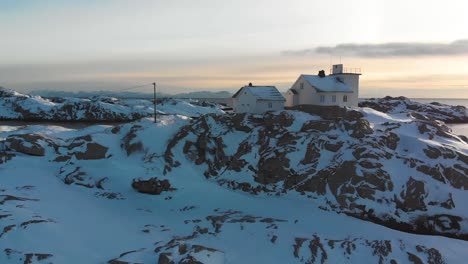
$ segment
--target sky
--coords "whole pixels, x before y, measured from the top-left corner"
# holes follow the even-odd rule
[[[468,3],[464,0],[434,1],[408,0],[291,0],[240,0],[232,1],[210,0],[102,0],[98,1],[86,0],[75,1],[57,0],[0,0],[0,86],[24,92],[47,89],[72,91],[117,90],[148,83],[157,82],[159,89],[167,94],[203,90],[222,90],[233,91],[250,82],[259,85],[274,85],[283,91],[287,90],[301,74],[315,74],[322,69],[328,70],[331,64],[341,63],[350,68],[361,68],[360,97],[390,96],[468,98]],[[136,91],[145,92],[148,86]]]

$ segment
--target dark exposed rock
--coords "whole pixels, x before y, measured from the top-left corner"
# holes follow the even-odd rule
[[[133,142],[133,141],[137,136],[136,132],[142,128],[142,126],[138,125],[136,125],[131,127],[130,131],[123,137],[123,141],[122,146],[126,151],[127,155],[131,155],[133,153],[138,152],[143,150],[143,145],[141,141]]]
[[[169,180],[165,179],[164,180],[160,180],[156,178],[151,178],[147,180],[138,180],[134,179],[132,183],[132,187],[139,192],[149,194],[155,195],[159,195],[163,192],[172,191],[177,189],[171,187]]]
[[[345,116],[343,117],[347,120],[351,121],[355,121],[360,119],[364,117],[364,116],[365,115],[360,112],[353,110],[347,110]]]
[[[425,199],[428,195],[425,190],[425,186],[424,182],[416,180],[411,177],[408,181],[400,194],[401,200],[397,199],[397,207],[403,210],[408,212],[417,210],[426,211]]]
[[[174,260],[173,262],[171,257],[173,255],[170,253],[161,253],[159,256],[158,260],[158,264],[175,264]]]
[[[88,143],[86,146],[86,150],[83,152],[75,152],[75,157],[79,160],[91,160],[102,159],[106,157],[106,155],[108,148],[101,145],[97,143]]]
[[[346,122],[345,124],[345,128],[349,131],[351,131],[350,136],[357,138],[362,138],[374,132],[370,126],[370,122],[364,119],[359,119],[351,123]]]
[[[398,141],[400,140],[397,134],[390,132],[384,139],[387,147],[393,150],[396,150]]]
[[[158,259],[158,264],[171,264],[175,263],[196,264],[204,264],[197,257],[202,256],[204,260],[224,256],[224,252],[220,251],[220,250],[204,246],[205,245],[193,244],[189,242],[198,236],[198,232],[194,232],[192,235],[179,237],[175,237],[168,242],[163,245],[157,247],[154,251],[159,254]]]
[[[323,120],[310,120],[312,121],[308,121],[302,126],[301,131],[306,132],[306,131],[315,130],[322,132],[324,132],[332,130],[336,128],[336,126],[334,122],[333,121]]]
[[[8,150],[14,151],[34,156],[45,156],[45,149],[43,145],[52,144],[50,140],[48,140],[42,136],[35,134],[22,134],[20,135],[14,135],[8,136],[5,142],[5,148]]]
[[[468,190],[468,168],[462,166],[458,164],[455,164],[454,167],[447,167],[443,169],[443,171],[445,178],[449,181],[452,186],[459,189]]]
[[[7,259],[13,263],[33,264],[34,263],[44,263],[45,260],[50,261],[50,259],[54,257],[53,256],[52,254],[44,253],[25,253],[21,251],[12,249],[10,248],[5,248],[3,251],[6,256],[6,260]],[[47,263],[51,263],[53,262],[49,262]]]
[[[345,258],[347,263],[358,263],[363,261],[361,253],[363,249],[370,249],[372,253],[367,257],[366,262],[373,263],[397,263],[395,260],[390,258],[391,254],[406,254],[409,260],[415,263],[426,263],[441,264],[445,263],[443,258],[439,251],[433,248],[428,249],[420,245],[407,245],[401,244],[392,240],[370,240],[359,238],[333,239],[323,238],[315,234],[310,238],[295,238],[295,242],[293,246],[293,255],[300,263],[335,263],[342,262]]]
[[[0,152],[0,164],[3,164],[7,162],[12,159],[12,158],[16,156],[14,153],[4,152]]]

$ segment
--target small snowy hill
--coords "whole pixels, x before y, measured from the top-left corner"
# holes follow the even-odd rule
[[[1,132],[0,177],[0,263],[375,263],[464,263],[468,255],[468,211],[464,203],[468,200],[468,143],[452,133],[443,123],[408,113],[386,114],[366,108],[356,111],[348,111],[344,118],[329,120],[298,111],[286,111],[257,115],[204,115],[197,119],[176,115],[162,116],[155,125],[150,118],[117,126],[94,126],[79,130],[50,126],[33,126]]]
[[[388,113],[418,113],[426,116],[430,118],[446,122],[447,123],[468,123],[468,112],[465,106],[455,106],[447,105],[435,102],[428,104],[416,102],[404,97],[392,97],[388,96],[383,98],[374,98],[362,100],[359,104],[360,107],[369,107],[381,112]]]
[[[15,120],[38,121],[48,120],[59,121],[81,121],[92,122],[96,121],[117,122],[138,120],[140,118],[152,116],[154,112],[154,107],[152,102],[147,100],[125,99],[119,99],[110,97],[102,96],[93,97],[89,99],[75,98],[58,98],[51,100],[36,96],[25,95],[5,88],[0,88],[0,120]],[[208,113],[223,113],[217,105],[202,105],[195,100],[172,99],[163,101],[157,113],[164,114],[171,114],[176,113],[194,117]]]

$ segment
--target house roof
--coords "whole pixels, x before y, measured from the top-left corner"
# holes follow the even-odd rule
[[[285,101],[284,97],[282,95],[277,89],[275,86],[245,86],[241,88],[233,95],[233,98],[237,98],[238,96],[242,91],[249,90],[253,96],[255,96],[257,100],[278,101]]]
[[[321,77],[317,75],[301,75],[305,81],[306,81],[312,86],[319,92],[340,92],[351,93],[354,91],[344,83],[337,78],[339,77],[329,75],[324,77]]]

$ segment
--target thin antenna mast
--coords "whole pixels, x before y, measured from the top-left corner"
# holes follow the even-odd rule
[[[157,121],[157,111],[156,106],[157,108],[156,95],[156,82],[153,82],[154,92],[154,123],[158,122]]]

